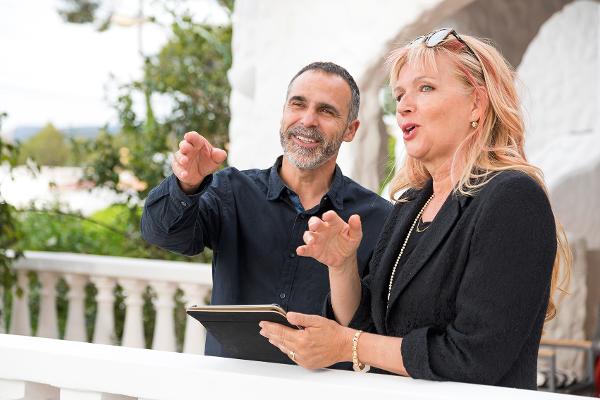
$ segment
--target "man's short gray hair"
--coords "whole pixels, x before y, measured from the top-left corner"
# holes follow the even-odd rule
[[[291,86],[297,77],[308,71],[316,70],[335,75],[340,77],[348,84],[351,91],[351,96],[349,108],[348,123],[356,119],[357,119],[360,105],[360,91],[354,79],[346,69],[332,62],[314,62],[304,67],[298,72],[294,76],[291,80],[288,86],[288,94]]]

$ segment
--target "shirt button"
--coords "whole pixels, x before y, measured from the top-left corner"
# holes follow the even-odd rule
[[[286,295],[286,294],[282,292],[282,294],[281,292],[279,296],[280,298],[281,299],[285,299]]]
[[[187,207],[187,203],[185,201],[181,201],[180,203],[183,207]]]
[[[291,252],[289,255],[290,258],[294,258],[296,257],[296,253],[295,252]]]

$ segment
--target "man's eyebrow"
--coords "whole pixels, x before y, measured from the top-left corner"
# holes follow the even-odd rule
[[[319,109],[328,110],[332,112],[337,116],[340,116],[341,114],[338,109],[334,106],[328,103],[319,103],[318,106]]]
[[[297,101],[306,102],[306,98],[304,96],[298,95],[293,95],[295,96],[291,96],[288,100],[288,103],[292,101]]]

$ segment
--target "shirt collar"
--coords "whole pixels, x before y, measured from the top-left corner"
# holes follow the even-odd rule
[[[268,183],[267,200],[275,200],[281,197],[287,187],[282,180],[278,172],[281,167],[283,156],[279,156],[271,169],[269,176]],[[338,165],[336,163],[333,179],[329,190],[326,195],[329,199],[334,207],[339,210],[343,210],[343,200],[344,178]]]

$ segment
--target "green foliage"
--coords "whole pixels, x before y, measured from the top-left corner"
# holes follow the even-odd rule
[[[227,148],[228,137],[230,88],[226,74],[231,65],[231,26],[214,26],[195,23],[189,14],[174,15],[170,38],[158,54],[146,57],[142,79],[122,85],[115,104],[122,130],[113,136],[104,131],[93,140],[67,139],[50,124],[25,144],[21,161],[29,157],[44,165],[77,165],[85,167],[84,180],[97,187],[107,187],[125,196],[123,202],[88,217],[75,213],[66,213],[57,208],[50,210],[22,210],[17,217],[13,208],[0,200],[0,257],[2,283],[8,288],[14,286],[14,276],[8,267],[11,260],[5,256],[5,248],[69,252],[203,262],[210,262],[211,252],[192,258],[179,256],[150,245],[141,239],[139,228],[141,213],[140,202],[146,198],[150,190],[170,173],[170,157],[184,133],[191,130],[199,131],[216,146]],[[97,23],[97,10],[103,1],[79,0],[64,0],[59,13],[68,23]],[[56,287],[60,338],[64,335],[68,305],[68,284],[61,279]],[[115,290],[115,339],[118,344],[122,338],[125,310],[123,289],[117,286]],[[149,289],[144,295],[144,331],[147,344],[151,343],[155,312],[151,301],[156,295]],[[96,313],[95,288],[89,284],[86,288],[85,309],[89,340],[93,335],[93,322]],[[33,328],[37,329],[40,285],[35,274],[29,274],[29,285]],[[186,318],[183,308],[183,293],[178,291],[175,298],[177,305],[175,312],[178,345],[181,350]],[[0,141],[0,162],[9,160],[14,164],[17,160],[17,148]],[[159,98],[172,106],[160,119],[155,116],[153,102]],[[128,188],[119,180],[123,171],[131,172],[137,180]],[[5,290],[4,310],[9,310],[12,299],[10,290]],[[218,0],[231,13],[234,0]],[[144,111],[140,113],[135,100],[142,98]]]
[[[57,209],[51,210],[21,210],[19,217],[22,234],[21,247],[31,250],[65,252],[132,257],[187,261],[205,262],[209,260],[205,254],[194,257],[187,257],[168,252],[147,243],[142,239],[139,233],[139,220],[141,216],[141,208],[137,206],[130,208],[121,204],[112,206],[89,217],[85,217],[74,213],[64,213]]]
[[[9,294],[10,290],[16,282],[16,277],[11,267],[14,260],[22,256],[19,244],[22,235],[15,217],[16,210],[4,200],[0,192],[0,288],[4,288],[0,292],[3,297],[0,301],[0,305],[4,303],[4,310],[10,305],[11,301]],[[12,166],[16,164],[18,152],[18,147],[4,141],[0,135],[0,166],[7,165]],[[7,324],[9,316],[0,309],[0,326]],[[8,115],[0,111],[0,130],[1,132],[2,120]],[[9,250],[12,250],[13,254],[9,254]]]
[[[99,1],[87,0],[62,0],[63,6],[57,10],[59,14],[66,22],[82,24],[83,23],[90,23],[94,21],[96,17],[96,12],[99,7]]]
[[[69,160],[70,148],[65,136],[51,124],[49,123],[36,134],[21,144],[21,148],[19,156],[19,163],[24,165],[29,158],[39,165],[54,166],[60,166],[67,165]]]

